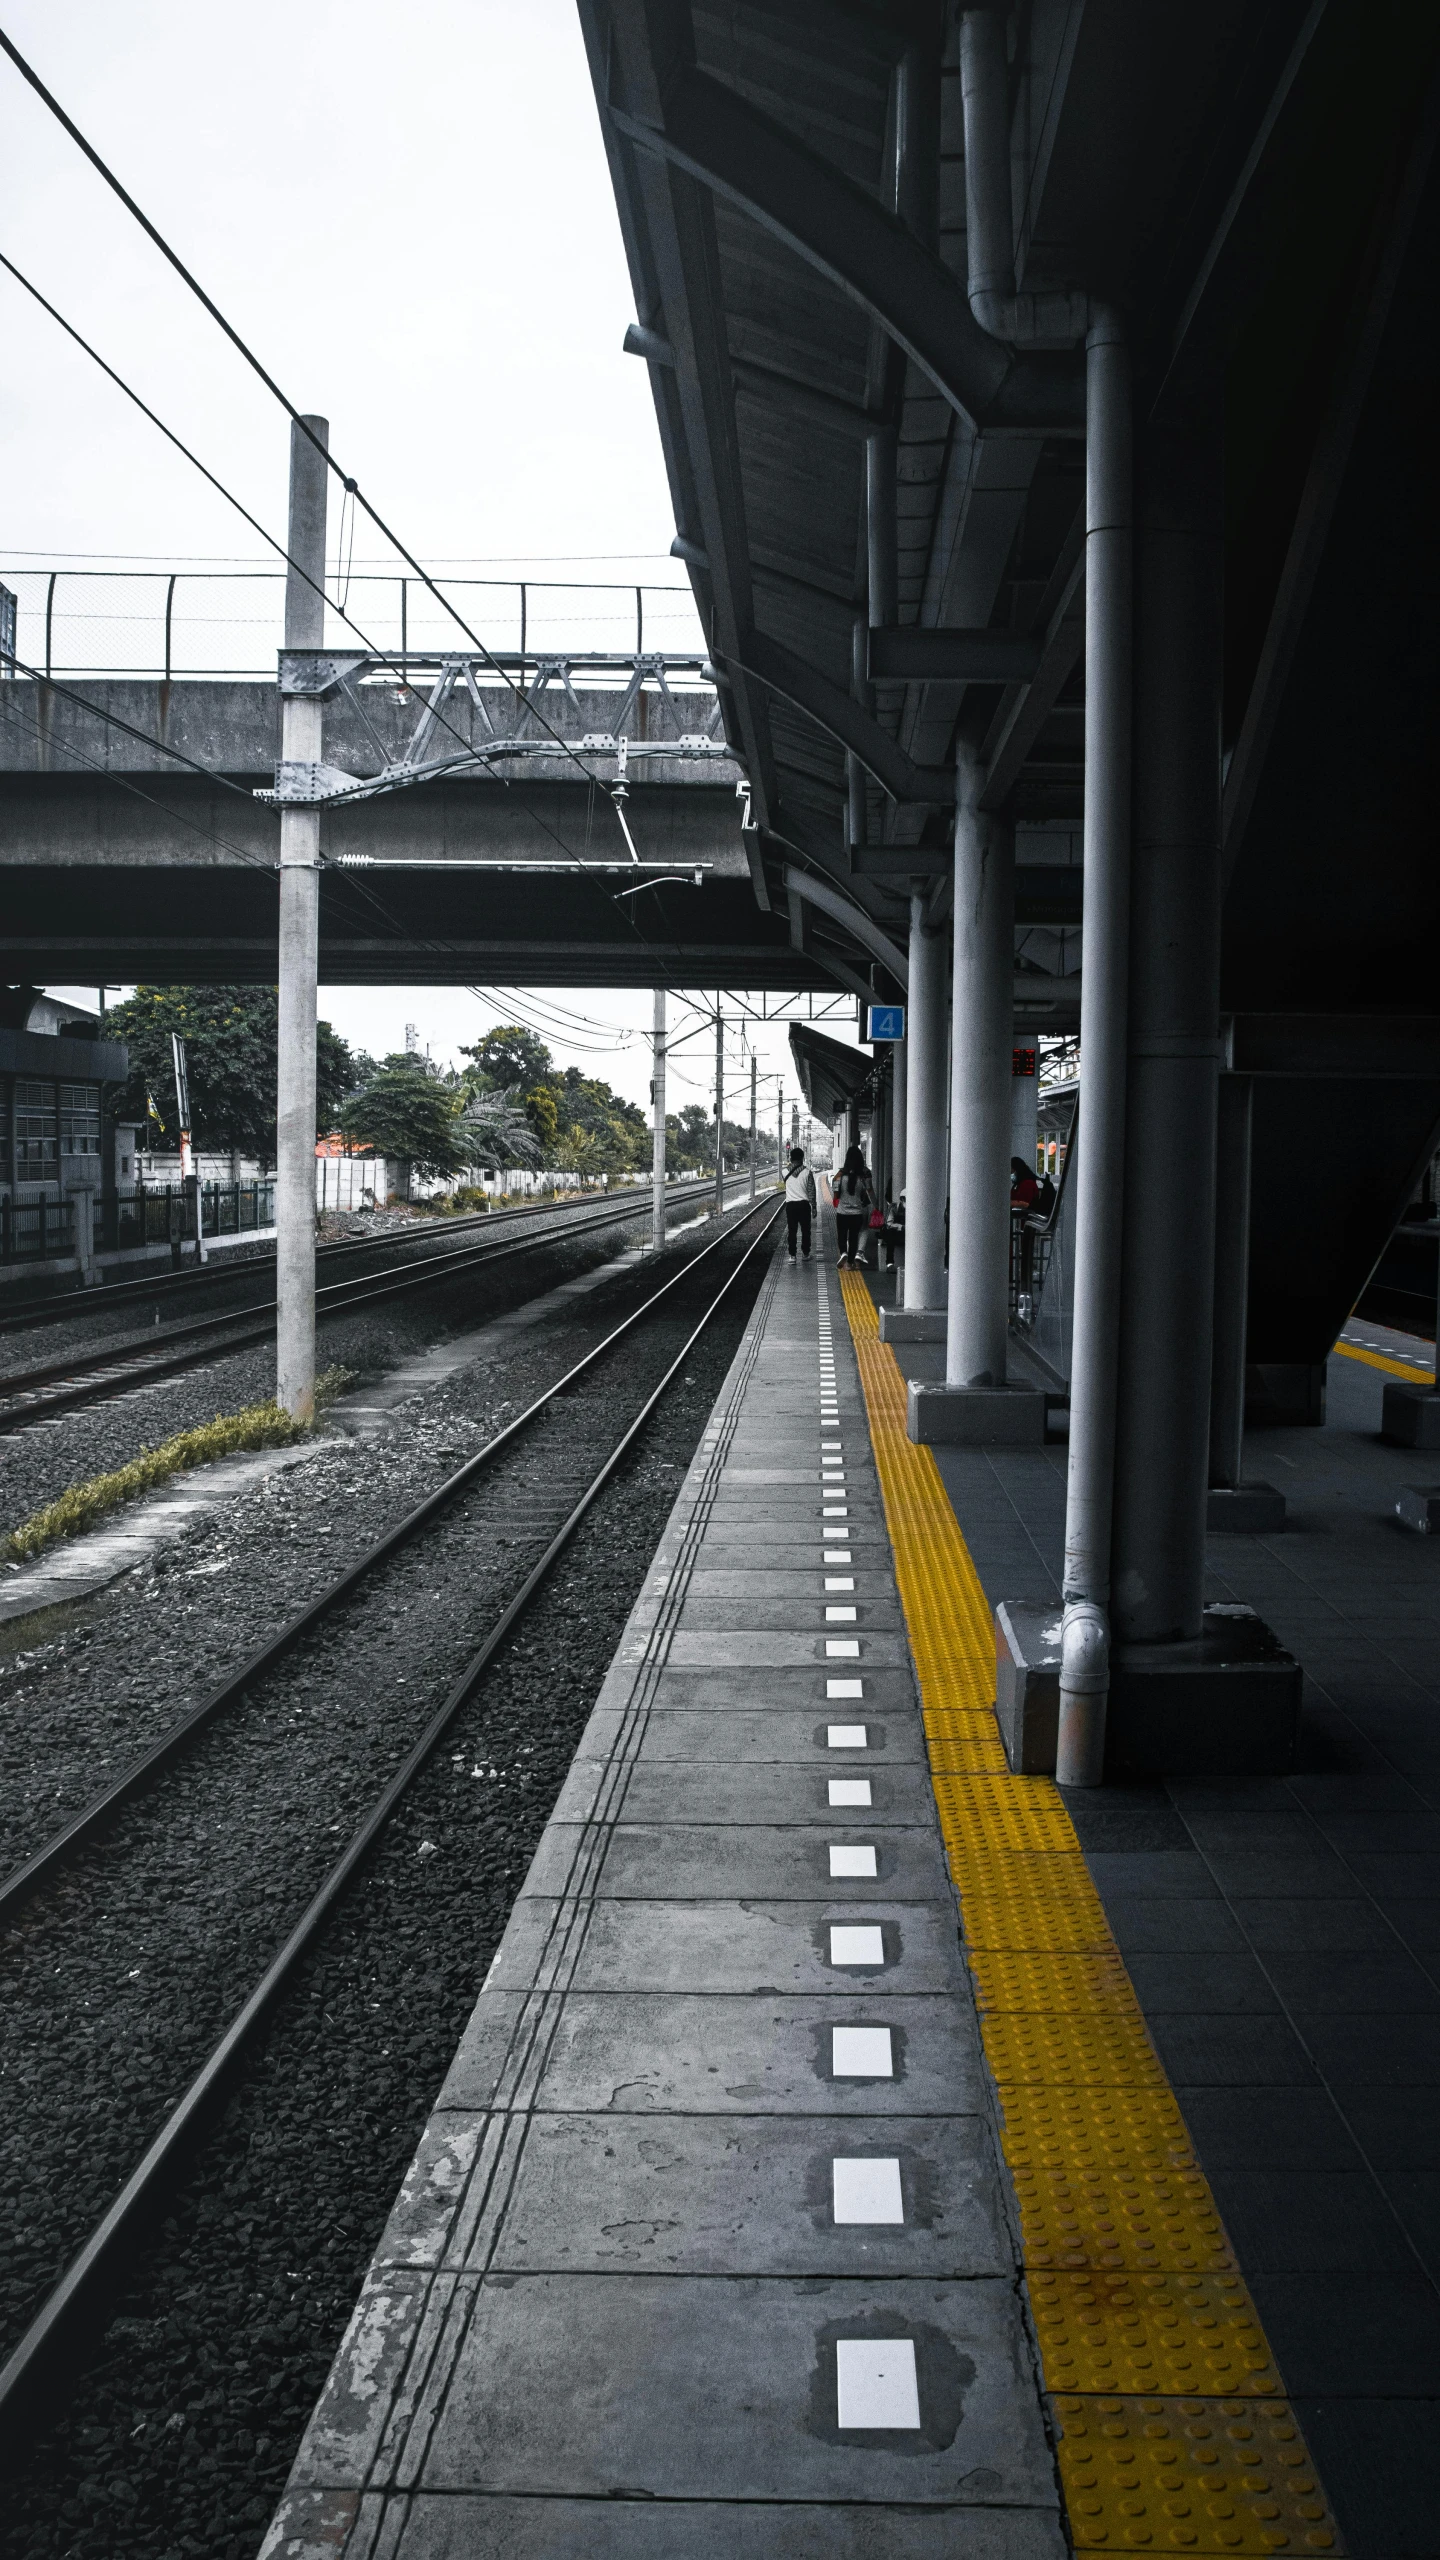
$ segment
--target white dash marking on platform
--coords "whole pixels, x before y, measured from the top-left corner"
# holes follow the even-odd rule
[[[836,1924],[830,1928],[830,1962],[837,1966],[881,1966],[884,1962],[883,1934],[880,1925]]]
[[[854,1845],[830,1844],[828,1850],[830,1878],[835,1879],[861,1878],[874,1880],[878,1874],[876,1849],[871,1845]]]
[[[830,1749],[868,1749],[868,1726],[864,1724],[841,1725],[832,1723],[827,1729],[827,1744]]]
[[[859,1698],[864,1696],[863,1679],[850,1679],[836,1677],[827,1679],[826,1689],[827,1699],[852,1698]]]
[[[892,2430],[919,2430],[920,2419],[914,2342],[907,2338],[891,2340],[839,2340],[837,2346],[838,2425],[843,2429]]]
[[[832,2075],[837,2077],[894,2078],[891,2031],[888,2027],[867,2027],[836,2027],[832,2029]]]
[[[832,2159],[833,2217],[836,2224],[903,2224],[905,2217],[898,2157],[838,2158]]]
[[[867,1777],[857,1778],[833,1778],[828,1783],[828,1802],[832,1807],[853,1806],[869,1808],[872,1803],[871,1781]]]

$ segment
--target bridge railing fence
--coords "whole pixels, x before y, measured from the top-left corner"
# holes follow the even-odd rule
[[[20,665],[54,677],[273,678],[283,634],[284,572],[264,570],[113,570],[0,567],[0,578],[17,596],[15,656]],[[705,645],[690,589],[682,584],[436,578],[486,649],[523,663],[548,655],[607,653],[703,654]],[[459,623],[415,577],[366,571],[332,583],[325,641],[332,648],[364,646],[332,606],[340,601],[377,651],[433,662],[437,654],[470,652],[473,644]]]

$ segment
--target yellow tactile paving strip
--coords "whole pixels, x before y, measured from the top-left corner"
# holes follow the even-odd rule
[[[994,1643],[990,1610],[931,1453],[906,1438],[906,1387],[862,1279],[843,1272],[841,1286],[859,1367],[925,1718],[934,1788],[1002,2119],[1002,2139],[1018,2200],[1027,2284],[1055,2428],[1070,2531],[1077,2550],[1222,2554],[1339,2552],[1343,2547],[1251,2301],[1104,1916],[1062,1797],[1052,1781],[1010,1774],[993,1714]]]
[[[1357,1361],[1409,1382],[1431,1385],[1435,1382],[1433,1370],[1403,1362],[1361,1346],[1338,1341],[1333,1346],[1335,1354]]]

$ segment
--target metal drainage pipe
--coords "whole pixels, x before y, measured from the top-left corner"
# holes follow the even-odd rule
[[[1133,427],[1129,353],[1118,311],[1082,293],[1016,293],[1004,15],[995,8],[963,11],[960,38],[967,206],[968,298],[978,324],[1000,340],[1033,348],[1086,346],[1086,423],[1084,949],[1081,1014],[1086,1129],[1077,1167],[1077,1241],[1057,1781],[1063,1786],[1101,1783],[1110,1672],[1109,1610],[1119,1337],[1126,1080],[1131,792],[1133,577]]]

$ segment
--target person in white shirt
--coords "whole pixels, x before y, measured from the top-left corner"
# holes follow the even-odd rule
[[[810,1259],[812,1214],[816,1204],[816,1189],[813,1175],[806,1165],[803,1153],[798,1147],[791,1150],[784,1186],[788,1257],[793,1263],[796,1259],[797,1236],[803,1258]]]

